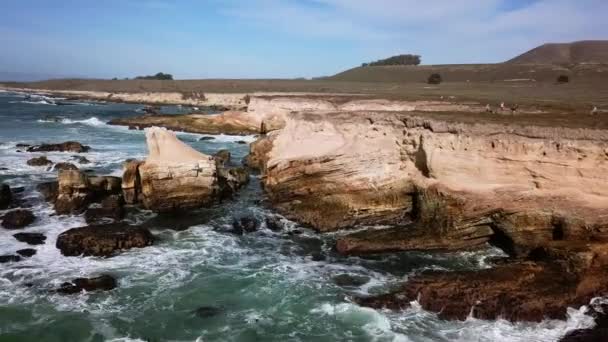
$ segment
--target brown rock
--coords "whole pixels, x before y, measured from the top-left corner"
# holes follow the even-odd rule
[[[105,198],[101,203],[101,207],[91,207],[86,210],[84,216],[87,224],[91,224],[110,223],[122,220],[125,214],[124,207],[123,208],[124,203],[123,199],[121,195],[112,195]]]
[[[230,151],[223,149],[224,150],[220,150],[214,154],[213,158],[214,158],[219,168],[221,166],[225,166],[230,163],[231,159],[231,155]]]
[[[73,141],[70,141],[57,144],[45,144],[33,146],[27,148],[27,152],[68,152],[81,153],[86,152],[90,150],[90,146],[85,146],[77,142]]]
[[[35,217],[32,211],[24,209],[18,209],[6,213],[2,219],[2,226],[7,229],[20,229],[25,227],[29,225],[35,221]]]
[[[249,172],[243,167],[237,167],[231,168],[219,167],[217,173],[219,187],[222,198],[231,198],[242,186],[246,185],[249,181]]]
[[[50,160],[46,158],[48,157],[44,156],[39,156],[41,157],[36,157],[31,159],[27,161],[27,165],[34,166],[44,166],[51,165],[54,163]]]
[[[124,163],[123,168],[124,172],[123,173],[122,182],[121,186],[124,199],[127,204],[132,204],[136,203],[141,199],[139,198],[141,191],[141,181],[139,173],[139,167],[144,163],[136,160],[131,160]]]
[[[83,172],[76,170],[63,170],[59,172],[58,179],[58,195],[55,202],[55,209],[58,214],[78,214],[83,212],[93,200],[93,193],[90,187],[89,179]]]
[[[122,250],[133,248],[140,248],[152,245],[154,239],[152,235],[148,230],[143,228],[120,223],[114,224],[85,226],[87,227],[74,228],[60,234],[57,239],[56,246],[64,256],[96,256],[109,257]]]
[[[269,136],[265,136],[260,138],[251,144],[250,145],[250,154],[246,156],[243,162],[244,165],[253,169],[264,170],[266,163],[268,159],[268,153],[272,148],[272,140]]]
[[[78,170],[78,166],[77,168],[74,164],[65,162],[59,162],[61,163],[56,163],[53,168],[53,170],[57,171],[64,170]]]

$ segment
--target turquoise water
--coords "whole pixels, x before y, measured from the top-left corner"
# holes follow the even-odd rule
[[[0,92],[0,182],[26,187],[22,195],[39,218],[24,231],[45,233],[46,244],[38,247],[36,256],[17,263],[0,264],[0,341],[553,341],[570,329],[590,325],[590,319],[574,309],[568,322],[548,321],[538,324],[513,324],[503,321],[485,321],[470,319],[464,322],[445,322],[415,306],[402,312],[379,311],[360,307],[348,301],[352,296],[382,293],[397,285],[414,272],[429,268],[454,270],[487,267],[483,259],[501,253],[491,248],[482,251],[448,254],[405,253],[363,258],[338,256],[331,249],[336,234],[321,236],[279,216],[286,229],[277,233],[262,227],[258,232],[241,237],[220,231],[230,225],[234,217],[253,215],[262,221],[267,216],[278,216],[263,204],[264,195],[260,189],[258,175],[253,175],[250,183],[235,200],[177,217],[160,217],[150,212],[132,209],[127,218],[128,222],[146,224],[158,239],[153,247],[131,250],[112,258],[62,257],[54,245],[57,235],[70,228],[86,225],[81,216],[54,216],[52,208],[41,200],[34,188],[38,182],[54,179],[55,172],[25,165],[28,159],[42,154],[17,152],[16,143],[60,142],[73,139],[93,147],[84,155],[93,163],[82,167],[100,174],[121,175],[121,162],[129,158],[142,158],[146,155],[144,133],[104,124],[112,118],[140,114],[142,105],[83,102],[66,105],[51,105],[52,100],[43,97],[26,100],[23,94]],[[118,288],[108,292],[67,296],[50,292],[63,282],[78,277],[90,277],[109,273],[118,279]],[[216,136],[215,140],[199,141],[200,135],[178,133],[179,138],[201,151],[211,153],[228,148],[237,164],[248,153],[248,146],[236,142],[240,140],[253,141],[253,137]],[[0,255],[29,247],[11,237],[14,232],[0,228]],[[343,273],[363,279],[364,284],[340,287],[333,279]],[[71,160],[71,153],[47,153],[47,157],[55,162]],[[197,315],[196,310],[202,307],[212,307],[210,315]],[[166,107],[167,112],[184,111],[183,107]]]

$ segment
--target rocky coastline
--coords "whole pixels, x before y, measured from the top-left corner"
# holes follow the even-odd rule
[[[178,140],[172,130],[211,134],[259,134],[243,164],[260,172],[262,186],[272,208],[285,217],[324,233],[338,232],[334,250],[343,255],[385,254],[412,251],[446,252],[477,249],[492,245],[502,249],[507,257],[495,261],[494,268],[463,272],[430,271],[414,275],[398,288],[386,294],[351,299],[362,306],[402,310],[416,300],[423,309],[437,313],[441,319],[463,320],[470,316],[481,319],[538,322],[544,319],[566,319],[566,308],[586,306],[595,298],[608,296],[608,132],[604,130],[469,123],[430,118],[426,113],[448,112],[477,113],[483,110],[479,104],[461,104],[444,102],[353,99],[343,101],[305,96],[251,96],[241,94],[215,98],[207,94],[178,100],[193,105],[224,103],[236,109],[219,114],[148,115],[109,122],[137,129],[145,129],[149,153],[146,161],[125,161],[122,177],[94,176],[70,168],[59,171],[57,182],[38,187],[59,214],[84,214],[90,226],[71,229],[60,235],[55,246],[66,256],[88,255],[110,257],[128,248],[143,248],[155,242],[147,228],[121,223],[125,205],[135,205],[159,213],[182,212],[219,203],[223,198],[235,196],[249,178],[248,171],[242,167],[230,167],[225,155],[207,156]],[[19,229],[36,218],[16,210],[4,215],[6,229]],[[68,293],[97,288],[82,278],[57,290]],[[15,207],[12,190],[3,184],[0,193],[0,209]],[[256,230],[259,223],[245,219],[234,221],[235,233],[241,234]],[[80,151],[74,141],[49,146],[48,150]],[[3,256],[2,262],[18,262],[22,256],[16,254]],[[141,97],[121,97],[114,95],[105,100],[141,100]],[[158,94],[159,103],[169,103],[177,98]],[[116,285],[108,278],[101,289],[111,289]]]

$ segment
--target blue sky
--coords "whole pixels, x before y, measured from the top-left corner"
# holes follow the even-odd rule
[[[329,75],[365,62],[402,53],[420,54],[424,64],[501,62],[544,42],[565,42],[584,39],[608,39],[608,0],[380,0],[90,0],[0,0],[0,71],[38,73],[47,75],[101,77],[129,77],[161,71],[174,74],[178,78],[268,78],[307,77]]]

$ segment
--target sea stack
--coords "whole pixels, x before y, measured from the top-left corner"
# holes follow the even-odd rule
[[[154,211],[163,212],[200,207],[213,203],[218,196],[219,192],[216,163],[213,157],[201,153],[179,140],[174,133],[163,128],[154,127],[146,129],[146,137],[149,154],[144,163],[138,167],[141,183],[141,198],[145,207]]]

